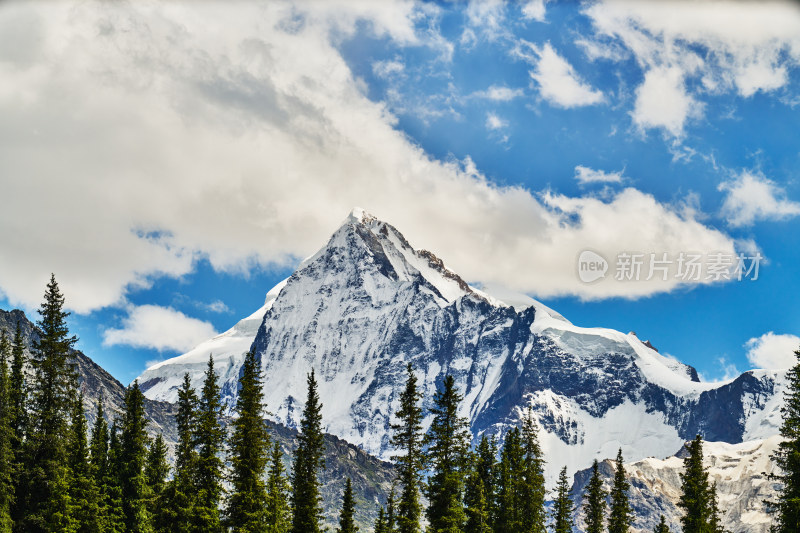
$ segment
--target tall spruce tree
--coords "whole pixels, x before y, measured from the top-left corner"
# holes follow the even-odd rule
[[[387,499],[387,505],[385,519],[385,533],[395,533],[397,529],[396,507],[395,502],[395,488],[393,484]]]
[[[109,431],[108,446],[108,471],[103,489],[107,491],[106,498],[106,511],[108,531],[116,533],[126,533],[125,517],[123,505],[123,496],[122,479],[124,475],[122,441],[121,443],[119,422],[115,419]]]
[[[595,459],[592,466],[592,473],[584,493],[584,507],[585,533],[603,533],[604,529],[604,517],[606,505],[606,492],[603,488],[603,484],[599,472],[599,465],[597,460]]]
[[[545,507],[546,491],[544,473],[544,459],[538,440],[538,426],[529,407],[523,420],[522,435],[522,443],[524,455],[523,466],[523,491],[526,496],[522,501],[522,533],[545,533],[546,513]]]
[[[167,516],[165,512],[169,505],[167,487],[167,479],[170,469],[167,459],[167,447],[160,432],[151,442],[148,451],[144,473],[148,490],[147,505],[148,512],[152,520],[153,530],[157,533],[169,533]]]
[[[800,349],[794,352],[797,362],[786,374],[787,385],[784,394],[784,404],[781,410],[783,421],[779,432],[783,438],[773,458],[779,468],[779,472],[776,476],[780,483],[780,489],[774,509],[776,515],[774,527],[775,533],[787,533],[800,531]]]
[[[384,512],[384,508],[382,505],[379,509],[378,516],[375,521],[373,529],[373,533],[388,533],[386,529],[386,524]]]
[[[20,455],[27,421],[27,392],[24,369],[25,361],[25,348],[21,325],[19,320],[16,325],[13,341],[11,347],[10,379],[9,390],[9,400],[11,412],[11,423],[15,438],[12,442],[12,446],[17,464],[21,459]]]
[[[422,397],[417,388],[417,380],[410,362],[407,366],[407,378],[404,390],[400,396],[400,409],[394,414],[400,422],[391,426],[393,432],[391,442],[393,446],[399,453],[395,455],[400,491],[400,498],[397,505],[395,520],[398,533],[418,533],[420,529],[420,520],[422,512],[422,507],[420,501],[420,488],[422,481],[423,462],[422,457],[422,410],[420,406]]]
[[[427,460],[431,474],[428,480],[427,494],[429,502],[426,514],[430,529],[435,532],[453,532],[462,530],[466,521],[463,499],[464,482],[468,464],[469,440],[470,439],[468,421],[457,413],[462,398],[451,375],[447,375],[444,380],[443,387],[434,394],[434,406],[431,410],[433,419],[424,440]]]
[[[14,456],[12,447],[13,435],[12,421],[13,415],[13,409],[10,402],[10,386],[9,363],[11,356],[11,350],[4,330],[0,335],[0,533],[8,533],[12,531],[13,524],[11,515],[14,496],[13,474],[14,466]]]
[[[670,530],[666,522],[664,515],[661,515],[659,524],[654,528],[654,533],[670,533]]]
[[[611,499],[610,506],[610,512],[608,526],[608,533],[628,533],[630,527],[633,519],[632,512],[629,502],[628,492],[630,485],[625,477],[624,462],[621,447],[617,454],[614,482],[610,494]]]
[[[18,488],[18,508],[24,510],[18,518],[18,530],[31,533],[70,530],[73,526],[69,513],[70,505],[69,500],[67,447],[72,401],[76,393],[77,380],[70,354],[78,338],[69,335],[66,319],[70,314],[63,310],[65,300],[52,274],[39,310],[40,318],[37,322],[41,336],[33,344],[31,365],[34,371],[34,378],[31,386],[30,421],[27,426],[20,474],[21,482]]]
[[[221,414],[222,410],[219,387],[217,382],[218,376],[214,369],[214,360],[210,355],[206,372],[198,410],[195,443],[197,449],[196,472],[197,498],[194,515],[198,530],[208,533],[214,533],[222,531],[219,508],[223,492],[223,463],[220,456],[224,443],[224,432],[221,422]]]
[[[336,529],[337,533],[356,533],[359,528],[355,525],[355,521],[354,517],[355,513],[355,505],[353,497],[353,493],[351,479],[347,477],[342,502],[342,506],[339,518],[339,528]]]
[[[721,512],[718,506],[717,486],[715,482],[710,488],[710,505],[711,505],[709,521],[709,528],[710,533],[728,533],[722,524],[722,519]]]
[[[291,509],[289,505],[290,487],[283,464],[283,454],[279,442],[274,442],[270,458],[269,474],[267,479],[266,532],[271,533],[287,533],[291,525]]]
[[[101,515],[101,504],[99,491],[89,461],[89,448],[87,442],[87,423],[83,408],[84,399],[82,392],[73,402],[73,407],[68,445],[70,513],[74,524],[73,533],[100,533],[104,531],[103,517]]]
[[[494,528],[496,533],[516,533],[523,530],[523,501],[525,497],[523,472],[524,468],[524,451],[522,445],[520,428],[514,427],[506,433],[501,453],[499,468],[496,511]]]
[[[267,492],[263,477],[268,463],[270,440],[266,424],[263,418],[264,410],[261,371],[255,355],[252,351],[246,355],[239,381],[239,392],[235,409],[236,416],[231,424],[233,428],[228,445],[228,459],[230,466],[229,479],[231,486],[225,505],[225,526],[240,533],[262,533],[266,527]]]
[[[708,475],[703,465],[702,437],[698,434],[694,440],[686,446],[688,454],[684,459],[684,471],[681,475],[681,494],[678,505],[684,511],[684,515],[681,519],[683,533],[709,533],[712,509],[712,495],[708,479]]]
[[[556,488],[556,493],[553,504],[552,515],[553,533],[571,533],[573,528],[573,522],[572,515],[574,508],[573,503],[569,495],[570,487],[567,475],[567,468],[565,465],[560,472]]]
[[[322,406],[318,394],[314,370],[307,377],[307,383],[308,391],[305,405],[300,423],[300,433],[298,437],[298,446],[295,452],[295,459],[292,475],[292,506],[293,510],[292,533],[317,533],[321,531],[322,514],[319,477],[318,473],[324,466],[324,443],[322,431],[321,410]]]
[[[192,387],[189,374],[185,372],[182,384],[178,391],[178,397],[176,419],[178,438],[175,451],[175,473],[167,489],[168,508],[163,517],[167,529],[175,533],[189,533],[194,531],[195,507],[197,496],[195,483],[196,477],[197,455],[195,443],[197,416],[196,410],[197,404],[196,390]]]
[[[476,472],[483,484],[483,491],[486,502],[488,517],[488,523],[491,529],[494,527],[496,511],[496,493],[498,482],[498,475],[497,454],[498,456],[497,442],[495,437],[487,438],[484,433],[479,442],[476,452]]]
[[[464,529],[464,533],[491,533],[490,516],[489,507],[485,493],[485,488],[481,473],[481,458],[479,453],[475,453],[471,458],[471,468],[466,480],[465,486],[464,503],[466,511],[467,519]]]
[[[152,532],[151,521],[147,508],[147,500],[148,492],[144,469],[146,463],[148,438],[146,432],[147,423],[144,410],[144,397],[136,380],[126,391],[124,401],[125,406],[120,437],[120,451],[121,455],[119,459],[121,496],[124,525],[126,533],[148,533]]]

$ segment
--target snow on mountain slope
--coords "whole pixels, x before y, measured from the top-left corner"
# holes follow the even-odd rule
[[[275,420],[295,427],[302,411],[308,371],[316,371],[326,430],[384,458],[388,457],[389,426],[405,381],[405,365],[412,363],[424,394],[426,408],[430,408],[433,395],[447,373],[453,376],[464,398],[461,413],[470,420],[473,434],[494,433],[501,435],[519,419],[522,410],[530,406],[543,429],[542,441],[552,458],[548,463],[548,477],[553,478],[563,463],[576,470],[623,447],[631,460],[672,454],[682,441],[702,432],[708,439],[730,442],[777,433],[775,410],[783,383],[778,373],[746,373],[726,383],[701,383],[694,369],[656,351],[635,336],[608,329],[578,327],[535,300],[488,287],[481,290],[469,285],[432,253],[414,249],[397,229],[360,210],[353,210],[323,248],[303,262],[286,281],[271,291],[264,307],[227,332],[185,354],[146,370],[139,382],[149,398],[172,400],[185,372],[199,385],[209,353],[213,353],[221,373],[227,405],[233,406],[242,354],[252,347],[262,363],[267,408]]]
[[[764,440],[755,440],[737,444],[730,444],[718,442],[703,442],[704,464],[708,470],[710,483],[716,483],[723,524],[730,533],[768,533],[772,518],[767,514],[765,501],[774,499],[776,492],[775,482],[767,477],[776,472],[776,466],[771,458],[781,439],[777,435]],[[679,531],[680,519],[682,512],[676,505],[682,491],[680,475],[683,471],[683,452],[664,459],[649,458],[626,464],[625,469],[631,488],[629,494],[634,514],[634,525],[632,532],[652,532],[662,513],[673,531]],[[615,466],[609,461],[603,461],[600,470],[607,488],[611,486]],[[576,473],[573,493],[581,494],[590,474],[589,470]]]

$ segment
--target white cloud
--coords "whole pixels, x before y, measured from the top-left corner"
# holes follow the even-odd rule
[[[643,130],[659,127],[663,128],[676,138],[682,136],[685,124],[689,118],[702,116],[702,104],[694,100],[687,92],[684,84],[682,71],[677,68],[654,68],[646,73],[644,81],[636,90],[636,97],[635,106],[632,114],[633,122]]]
[[[149,348],[161,351],[168,350],[179,352],[186,352],[201,342],[218,334],[211,324],[188,316],[174,309],[153,305],[143,305],[130,308],[127,317],[122,320],[122,327],[117,329],[107,329],[103,334],[103,346],[126,345],[139,348]]]
[[[641,110],[637,124],[645,128],[662,128],[673,136],[680,136],[686,118],[703,112],[696,102],[698,95],[708,93],[735,92],[746,98],[760,91],[769,92],[785,86],[788,81],[788,66],[800,64],[800,7],[794,2],[749,2],[727,1],[689,2],[677,1],[647,2],[625,0],[595,2],[584,10],[592,20],[598,40],[584,41],[588,58],[599,57],[617,60],[626,58],[613,50],[617,44],[631,51],[645,73],[645,88],[641,97],[661,91],[668,97],[668,111],[661,112],[637,98],[637,109]],[[684,84],[691,77],[693,88],[690,92]]]
[[[605,199],[539,196],[519,187],[495,186],[469,161],[435,161],[394,127],[396,121],[383,104],[370,101],[331,40],[353,31],[360,17],[370,17],[368,27],[401,43],[416,43],[414,4],[343,2],[240,4],[234,9],[215,3],[95,4],[2,4],[0,24],[14,26],[16,18],[25,19],[25,34],[40,35],[22,55],[0,30],[0,138],[0,228],[24,228],[0,233],[0,288],[13,305],[37,306],[50,272],[55,272],[72,311],[85,312],[124,301],[127,292],[160,276],[179,276],[191,272],[195,258],[204,257],[219,271],[241,272],[258,265],[292,266],[321,246],[355,204],[396,225],[415,246],[433,250],[468,280],[499,281],[512,288],[541,295],[572,294],[587,298],[643,295],[675,289],[675,282],[580,284],[574,272],[575,257],[587,246],[609,256],[623,250],[733,250],[731,238],[631,188]],[[596,97],[578,87],[568,101]]]
[[[506,8],[504,0],[470,0],[465,11],[468,25],[461,37],[461,43],[468,47],[473,46],[477,42],[478,36],[475,32],[478,32],[485,38],[490,41],[494,41],[502,37],[510,36],[506,21]]]
[[[785,190],[761,174],[748,171],[744,171],[733,180],[719,184],[718,189],[726,193],[722,208],[722,214],[731,226],[735,227],[748,226],[759,220],[780,220],[800,215],[800,203],[787,199]]]
[[[579,165],[575,167],[575,178],[580,184],[597,183],[622,183],[623,171],[607,172],[601,170],[597,170]]]
[[[231,310],[225,303],[220,300],[216,300],[204,306],[207,310],[216,313],[229,313]]]
[[[493,85],[484,91],[478,91],[472,94],[471,96],[479,98],[483,98],[494,101],[500,101],[504,102],[513,100],[524,95],[523,89],[515,88],[514,89],[504,86]]]
[[[376,76],[385,79],[389,79],[403,73],[405,68],[404,64],[400,61],[396,59],[392,60],[380,61],[374,63],[372,66],[373,71]]]
[[[557,54],[549,42],[542,47],[531,46],[538,57],[535,68],[529,75],[537,82],[541,96],[554,105],[565,108],[578,107],[597,104],[604,101],[603,94],[581,80],[573,68],[567,61]]]
[[[532,0],[525,3],[522,8],[522,13],[525,18],[543,22],[545,19],[546,12],[545,3],[546,0]]]
[[[748,360],[754,368],[773,369],[783,369],[792,367],[797,363],[797,359],[793,353],[800,348],[800,337],[789,334],[776,334],[771,331],[759,337],[752,338],[746,342],[744,346],[748,349],[747,356]]]
[[[508,123],[493,113],[488,113],[486,121],[486,128],[490,130],[499,130],[507,127]]]

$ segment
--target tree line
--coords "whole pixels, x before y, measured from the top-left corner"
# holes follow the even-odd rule
[[[68,333],[64,300],[54,277],[50,278],[37,322],[41,335],[32,345],[31,376],[26,376],[24,343],[19,324],[12,339],[0,334],[0,533],[225,533],[318,533],[324,530],[319,474],[325,463],[320,401],[314,371],[307,375],[307,395],[290,472],[284,468],[281,445],[272,441],[266,425],[260,364],[253,353],[247,353],[239,379],[239,392],[228,432],[223,425],[220,392],[213,360],[210,356],[201,390],[194,389],[187,373],[178,392],[174,465],[167,463],[168,449],[161,435],[148,437],[143,395],[136,382],[126,389],[123,413],[109,425],[100,399],[97,404],[95,422],[89,432],[71,352],[77,339]],[[633,521],[621,449],[617,455],[610,491],[605,490],[598,463],[594,461],[579,511],[574,508],[566,467],[562,468],[548,509],[544,472],[545,458],[538,440],[539,429],[530,409],[522,416],[521,425],[507,431],[501,447],[494,437],[483,436],[474,447],[467,419],[458,415],[462,398],[451,375],[446,377],[434,396],[429,430],[423,431],[422,397],[412,366],[408,364],[406,381],[391,430],[391,444],[395,451],[396,482],[385,506],[380,507],[374,533],[423,533],[448,533],[567,533],[573,531],[577,515],[587,533],[627,533]],[[800,350],[797,365],[791,370],[781,433],[785,438],[777,454],[782,492],[772,507],[777,516],[775,532],[800,531]],[[679,504],[683,533],[723,533],[715,488],[703,464],[702,438],[698,435],[687,447]],[[337,532],[356,533],[355,505],[351,480],[346,480]],[[670,531],[663,515],[654,533]]]

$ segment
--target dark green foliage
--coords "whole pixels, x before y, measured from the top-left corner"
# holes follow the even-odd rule
[[[722,519],[720,511],[718,507],[717,487],[715,482],[710,489],[710,503],[711,507],[710,509],[709,526],[708,531],[711,533],[728,533],[722,525]]]
[[[220,391],[217,382],[218,377],[214,369],[213,357],[209,357],[205,378],[196,419],[196,428],[195,445],[197,449],[196,464],[196,479],[197,497],[194,514],[197,529],[206,533],[214,533],[222,530],[219,511],[219,505],[222,499],[223,462],[220,456],[224,442],[224,433],[221,423],[221,410]]]
[[[684,471],[681,475],[682,491],[678,506],[683,509],[685,514],[681,519],[683,533],[709,533],[712,510],[712,495],[708,480],[708,475],[703,465],[702,437],[698,434],[695,439],[686,446],[689,454],[684,460]]]
[[[394,533],[397,529],[397,522],[395,508],[395,490],[393,485],[387,500],[387,505],[385,519],[385,533]]]
[[[567,476],[567,469],[565,465],[560,472],[556,488],[556,493],[553,505],[552,513],[553,533],[571,533],[573,525],[572,515],[573,509],[573,503],[569,496],[570,488],[569,482]]]
[[[21,449],[27,422],[27,395],[24,371],[25,358],[24,349],[24,342],[20,323],[17,322],[13,341],[11,347],[10,377],[9,392],[9,400],[11,415],[11,424],[14,434],[12,445],[17,463],[20,459]]]
[[[524,451],[522,447],[520,429],[515,427],[507,432],[501,453],[498,481],[496,512],[494,528],[496,533],[514,533],[522,531],[522,517],[523,501],[526,496],[523,492]]]
[[[9,362],[11,355],[11,350],[5,332],[0,332],[0,339],[0,533],[8,533],[12,531],[12,523],[11,512],[14,495],[13,477],[14,463],[14,456],[12,447],[13,435],[12,421],[13,415],[13,409],[10,403],[10,387]]]
[[[592,467],[592,474],[585,490],[584,497],[584,507],[585,533],[603,533],[604,529],[604,514],[606,506],[606,492],[602,486],[602,480],[599,474],[599,466],[597,460],[595,460]]]
[[[162,511],[158,519],[159,525],[171,533],[189,533],[194,531],[195,509],[197,494],[195,483],[197,462],[197,454],[195,448],[197,395],[191,384],[190,376],[186,372],[181,386],[178,391],[178,397],[176,419],[178,438],[175,451],[175,469],[174,476],[167,486],[165,498],[167,505]]]
[[[624,464],[621,447],[616,458],[616,467],[613,485],[610,494],[611,498],[608,528],[608,533],[627,533],[633,521],[632,510],[629,503],[628,492],[630,486],[625,477]]]
[[[664,515],[661,515],[659,524],[654,528],[654,533],[670,533],[670,530],[666,523],[666,519],[665,519]]]
[[[487,507],[489,527],[493,528],[495,522],[496,508],[496,494],[498,483],[498,473],[497,457],[498,453],[497,444],[495,437],[488,438],[484,434],[480,440],[476,451],[475,464],[475,469],[483,484],[483,491]]]
[[[116,533],[122,533],[126,531],[125,519],[123,511],[122,495],[123,457],[122,445],[120,437],[119,423],[115,420],[109,432],[108,447],[108,469],[103,488],[106,492],[106,504],[105,508],[108,531]]]
[[[144,397],[139,387],[137,380],[126,390],[125,399],[125,410],[122,423],[120,442],[120,450],[121,454],[119,462],[122,503],[122,508],[126,533],[148,533],[152,531],[150,518],[147,509],[147,500],[148,492],[144,470],[147,454],[147,447],[148,439],[145,429],[147,423],[144,412]]]
[[[395,456],[399,483],[401,488],[400,499],[397,505],[396,518],[397,533],[418,533],[420,529],[420,521],[422,510],[419,491],[422,484],[422,423],[421,394],[417,388],[417,379],[413,372],[412,366],[408,363],[406,387],[400,397],[400,408],[395,414],[400,423],[391,425],[393,432],[391,443],[399,453]]]
[[[151,442],[148,451],[144,473],[148,490],[147,505],[147,510],[153,521],[153,529],[157,532],[168,531],[167,516],[165,512],[169,505],[167,498],[167,478],[170,469],[167,460],[167,447],[162,437],[159,433]]]
[[[66,446],[69,432],[68,422],[76,389],[76,375],[69,357],[77,338],[69,335],[66,319],[70,314],[63,310],[64,300],[54,276],[50,277],[39,313],[41,317],[37,324],[41,332],[39,340],[34,343],[31,363],[34,371],[34,378],[31,386],[30,421],[27,425],[20,474],[21,479],[17,494],[18,508],[21,512],[17,524],[19,530],[28,533],[70,530],[72,526],[69,515],[68,463]]]
[[[489,533],[491,532],[489,507],[485,493],[485,489],[484,482],[481,476],[481,459],[480,455],[476,453],[471,459],[471,468],[466,480],[465,487],[464,503],[466,511],[467,519],[464,529],[464,533]]]
[[[522,445],[524,454],[523,467],[522,491],[525,496],[522,500],[522,533],[545,533],[546,512],[545,508],[546,492],[544,474],[544,464],[543,455],[538,440],[538,427],[533,417],[532,412],[529,408],[523,420],[522,435]]]
[[[291,510],[289,504],[290,486],[286,477],[282,460],[283,456],[280,445],[275,441],[272,450],[270,460],[269,475],[267,481],[267,495],[266,518],[268,533],[287,533],[291,524]]]
[[[434,407],[430,410],[434,417],[424,440],[427,461],[431,473],[429,477],[427,493],[429,504],[426,514],[431,532],[456,532],[462,530],[467,520],[463,504],[464,481],[468,463],[469,443],[470,439],[468,421],[458,415],[458,408],[462,398],[455,385],[453,377],[449,375],[444,380],[443,387],[434,394]]]
[[[355,524],[354,518],[355,508],[352,489],[351,479],[348,477],[346,480],[345,489],[343,495],[342,506],[339,519],[339,528],[336,529],[337,533],[356,533],[358,529]]]
[[[321,406],[313,369],[307,378],[308,393],[300,424],[300,433],[298,437],[298,446],[295,452],[295,460],[292,475],[292,498],[293,516],[291,532],[296,533],[317,533],[321,530],[322,512],[318,471],[324,467],[324,445],[321,422]]]
[[[101,396],[97,403],[96,417],[89,445],[89,460],[90,472],[98,492],[98,511],[103,531],[112,532],[121,531],[121,504],[117,476],[110,457],[109,443],[110,435],[103,408]],[[119,445],[115,445],[118,451]]]
[[[239,393],[235,410],[237,415],[232,424],[233,430],[228,444],[230,469],[229,477],[231,488],[226,503],[225,513],[226,527],[240,533],[260,533],[265,530],[266,520],[267,493],[263,477],[267,466],[270,441],[266,425],[263,419],[263,393],[261,385],[261,371],[254,353],[249,352],[245,358],[239,383]]]
[[[103,522],[101,514],[101,499],[89,461],[89,449],[87,443],[87,423],[83,409],[83,394],[74,401],[68,445],[70,512],[71,517],[74,527],[71,531],[78,533],[99,533],[103,531]]]
[[[386,523],[384,515],[384,507],[379,507],[379,513],[373,528],[373,533],[388,533],[386,527]]]
[[[776,476],[781,483],[778,501],[774,503],[776,517],[774,527],[775,533],[786,533],[800,531],[800,349],[794,352],[798,362],[786,373],[787,386],[784,395],[784,404],[781,411],[783,419],[780,433],[784,440],[779,445],[778,449],[773,458],[778,466],[780,473]]]

